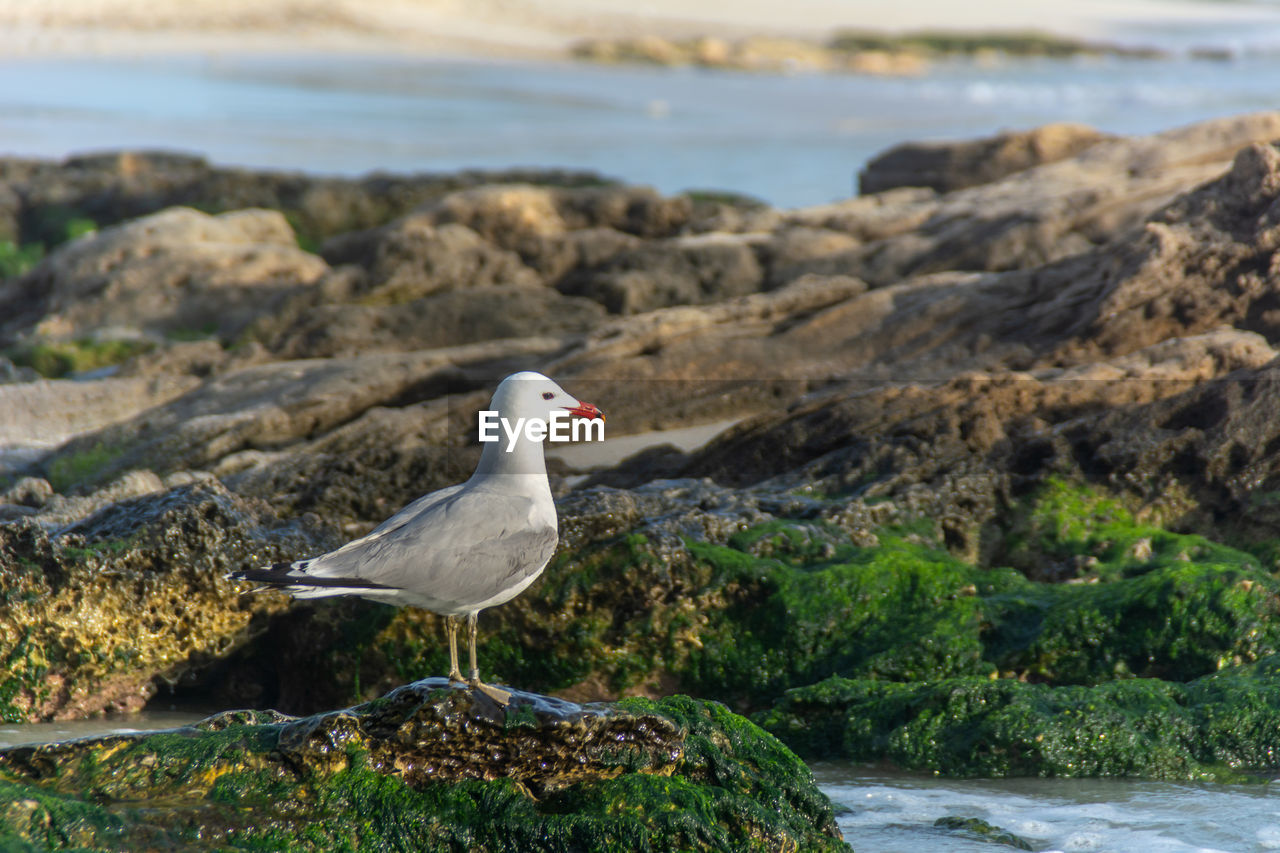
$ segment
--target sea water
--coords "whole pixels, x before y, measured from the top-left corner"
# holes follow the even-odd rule
[[[844,762],[824,762],[813,766],[818,783],[839,808],[838,822],[846,840],[858,851],[881,853],[917,853],[921,850],[956,851],[989,851],[1009,848],[969,839],[933,826],[936,819],[947,816],[974,817],[1024,838],[1041,851],[1110,851],[1114,853],[1200,853],[1280,850],[1280,783],[1249,785],[1215,785],[1116,779],[1038,779],[960,780],[873,769]]]
[[[1280,87],[1280,55],[1260,52],[1225,61],[1166,59],[1006,60],[991,67],[969,62],[944,62],[923,76],[898,78],[816,73],[756,74],[686,68],[604,67],[599,65],[294,55],[0,60],[0,153],[52,157],[103,149],[173,149],[206,155],[215,163],[351,175],[374,171],[410,172],[523,166],[586,169],[672,193],[690,189],[733,190],[785,207],[826,203],[853,195],[858,171],[871,156],[901,141],[971,137],[1058,121],[1075,121],[1122,134],[1154,132],[1208,118],[1275,108]]]

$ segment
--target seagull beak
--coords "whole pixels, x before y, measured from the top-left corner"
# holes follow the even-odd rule
[[[605,415],[601,410],[592,404],[583,402],[579,402],[577,407],[566,408],[572,416],[588,419],[599,419],[605,422]]]

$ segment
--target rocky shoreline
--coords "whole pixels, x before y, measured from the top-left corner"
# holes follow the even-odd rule
[[[816,40],[759,35],[733,39],[707,34],[686,38],[668,38],[654,33],[638,36],[581,39],[569,49],[574,59],[598,63],[696,67],[723,70],[772,73],[785,72],[851,73],[890,76],[913,76],[931,72],[939,61],[972,61],[992,66],[1013,59],[1103,57],[1130,59],[1168,58],[1168,53],[1152,48],[1138,48],[1051,35],[1039,32],[964,32],[927,30],[895,34],[861,30],[840,30],[824,40]],[[1212,58],[1204,51],[1198,52],[1197,58]]]
[[[1277,772],[1280,536],[1280,148],[1280,113],[1229,118],[1134,139],[1070,129],[885,155],[867,170],[879,192],[819,208],[779,210],[735,196],[668,196],[584,174],[535,172],[330,179],[216,168],[195,158],[137,152],[60,162],[2,161],[0,323],[0,713],[7,721],[61,719],[142,707],[157,694],[253,711],[243,726],[286,726],[265,711],[310,715],[361,704],[444,670],[437,616],[358,602],[292,602],[274,594],[244,595],[222,577],[231,568],[314,554],[365,532],[419,494],[466,478],[478,456],[473,419],[499,377],[536,368],[608,411],[611,437],[733,421],[707,445],[686,452],[659,443],[600,471],[552,463],[563,541],[544,577],[514,602],[483,614],[482,655],[498,681],[577,703],[645,696],[659,715],[676,692],[727,703],[807,758],[846,757],[959,775],[1118,775],[1239,781]],[[0,755],[2,784],[48,787],[16,766],[12,751]],[[1010,152],[1004,165],[964,182],[976,152]],[[60,809],[37,792],[25,796],[46,816]],[[937,184],[908,186],[917,163]],[[36,824],[4,812],[6,832]]]

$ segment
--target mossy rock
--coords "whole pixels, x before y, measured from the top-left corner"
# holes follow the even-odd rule
[[[71,341],[53,342],[39,342],[7,351],[6,354],[15,365],[30,367],[46,378],[62,378],[72,374],[85,372],[119,364],[134,356],[151,350],[155,346],[151,341],[128,339],[114,339],[94,340],[86,338]]]
[[[827,800],[802,762],[771,736],[719,705],[682,697],[586,707],[518,691],[506,709],[478,693],[435,679],[405,686],[371,703],[299,720],[272,712],[227,712],[188,728],[10,749],[0,752],[1,841],[58,849],[116,850],[144,848],[298,850],[658,851],[845,850]]]
[[[895,766],[957,776],[1139,777],[1176,780],[1241,782],[1267,778],[1280,770],[1280,679],[1266,667],[1234,669],[1183,684],[1152,679],[1129,679],[1091,687],[1034,685],[1010,679],[953,678],[915,684],[836,678],[789,692],[774,708],[754,718],[806,757],[892,762]]]
[[[935,820],[934,828],[947,830],[951,833],[987,843],[1006,845],[1015,849],[1031,851],[1036,849],[1030,842],[1023,838],[989,823],[979,818],[965,818],[957,816],[946,816]]]
[[[80,717],[106,710],[137,710],[154,694],[158,681],[177,682],[243,641],[267,615],[289,606],[277,596],[241,596],[224,576],[231,569],[295,557],[333,544],[320,527],[301,522],[282,522],[263,502],[237,497],[213,480],[110,504],[81,522],[52,534],[28,519],[0,526],[0,720],[23,721]]]
[[[1033,525],[1039,552],[1105,551],[1108,571],[1076,583],[1037,582],[1010,568],[985,568],[956,559],[933,537],[929,526],[878,530],[876,546],[860,547],[835,525],[814,519],[780,519],[729,534],[723,544],[674,536],[663,521],[562,549],[540,580],[518,599],[482,615],[481,651],[486,671],[511,682],[588,699],[682,689],[747,711],[769,707],[784,691],[835,676],[900,681],[1002,676],[1052,684],[1095,685],[1119,678],[1148,677],[1185,681],[1280,652],[1280,585],[1251,554],[1197,537],[1174,534],[1098,509],[1098,523],[1056,528],[1053,501],[1045,500]],[[346,602],[295,608],[230,666],[279,670],[255,681],[280,685],[280,695],[267,699],[294,714],[361,699],[393,685],[447,670],[439,617],[418,611]],[[295,676],[317,668],[345,675],[321,685]]]

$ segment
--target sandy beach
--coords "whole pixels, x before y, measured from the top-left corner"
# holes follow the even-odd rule
[[[755,0],[707,0],[694,4],[672,0],[647,0],[626,5],[599,0],[397,0],[368,4],[345,0],[113,0],[47,0],[36,5],[22,0],[1,0],[0,5],[0,49],[6,56],[107,54],[116,55],[206,52],[285,52],[331,50],[509,58],[558,58],[578,39],[649,34],[673,37],[707,34],[728,37],[760,34],[822,38],[841,28],[900,31],[923,28],[966,30],[1032,30],[1092,39],[1138,42],[1154,27],[1189,30],[1208,23],[1280,27],[1280,9],[1247,3],[1173,2],[1169,0],[1079,0],[1070,4],[1020,3],[1015,0],[988,0],[973,5],[931,0],[907,4],[875,0],[797,0],[784,4]]]

